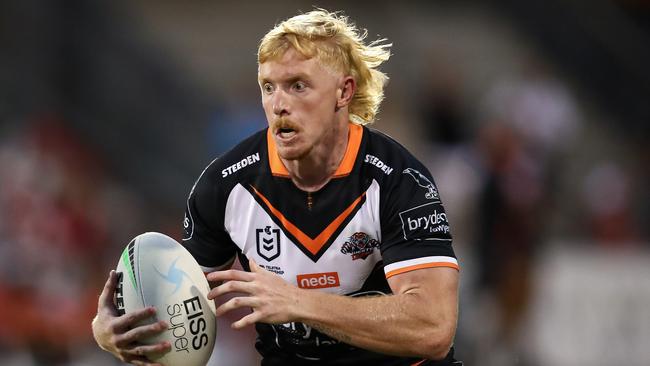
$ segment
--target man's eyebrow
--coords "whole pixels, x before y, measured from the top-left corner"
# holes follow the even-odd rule
[[[274,82],[289,83],[289,84],[302,80],[308,81],[310,79],[307,74],[301,72],[299,73],[290,75],[284,78],[280,78],[275,80],[271,80],[271,78],[265,77],[258,77],[258,82],[259,84],[263,84],[269,82],[273,83]]]

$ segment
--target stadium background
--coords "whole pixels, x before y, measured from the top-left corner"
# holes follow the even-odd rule
[[[256,82],[255,54],[258,41],[276,22],[316,5],[344,11],[369,32],[369,38],[385,37],[394,43],[393,57],[384,68],[391,78],[376,127],[399,139],[427,164],[437,181],[449,213],[462,270],[461,314],[457,338],[458,356],[470,365],[650,365],[650,116],[650,2],[642,0],[551,0],[540,3],[509,0],[471,1],[283,1],[244,2],[147,0],[85,1],[5,0],[0,3],[0,365],[113,365],[117,363],[95,348],[89,326],[101,286],[128,240],[143,231],[161,231],[178,238],[186,195],[198,174],[212,158],[264,124]]]

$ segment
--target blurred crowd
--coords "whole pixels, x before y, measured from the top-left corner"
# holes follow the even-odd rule
[[[466,268],[462,295],[459,333],[460,351],[469,365],[537,365],[541,363],[530,350],[530,308],[540,281],[536,278],[539,254],[548,250],[549,245],[559,238],[598,247],[647,251],[650,240],[646,229],[648,204],[647,195],[647,157],[632,147],[633,155],[602,153],[602,140],[587,135],[584,112],[571,88],[540,59],[527,59],[522,69],[497,78],[498,82],[487,86],[474,113],[468,113],[462,90],[464,76],[454,64],[431,61],[435,67],[427,84],[421,88],[424,97],[418,107],[420,128],[426,138],[429,151],[429,166],[437,179],[455,228],[455,245],[470,268]]]
[[[127,221],[143,208],[131,203],[128,188],[116,184],[107,173],[100,156],[55,115],[28,118],[2,132],[0,140],[0,289],[0,353],[9,357],[0,361],[6,364],[17,358],[17,363],[45,365],[66,364],[80,357],[80,353],[86,349],[92,336],[88,321],[94,316],[98,292],[109,268],[115,267],[119,243],[115,240],[134,226]]]
[[[408,126],[420,140],[403,142],[423,147],[417,156],[432,170],[449,214],[462,271],[461,312],[457,341],[458,356],[469,365],[537,365],[541,362],[530,349],[530,339],[526,339],[530,306],[536,295],[536,267],[541,254],[557,239],[588,244],[587,247],[646,252],[650,246],[650,226],[646,225],[650,212],[650,146],[625,142],[635,140],[589,120],[594,112],[577,94],[576,88],[542,57],[528,57],[521,67],[480,86],[478,98],[468,98],[467,74],[459,65],[433,58],[417,75],[424,75],[402,110],[414,111],[414,119]],[[172,208],[144,194],[142,185],[133,184],[114,162],[128,163],[125,156],[110,156],[81,128],[73,115],[55,110],[51,112],[3,114],[0,121],[0,365],[111,365],[116,363],[93,344],[89,324],[96,311],[96,300],[110,269],[116,266],[118,255],[130,238],[144,231],[161,231],[178,238],[184,201]],[[196,142],[215,154],[224,151],[245,135],[265,125],[256,95],[243,94],[239,97],[220,99],[205,125],[204,141]],[[392,108],[388,98],[380,123],[403,123],[399,109]],[[183,196],[189,185],[176,187]],[[212,158],[206,156],[197,166]]]

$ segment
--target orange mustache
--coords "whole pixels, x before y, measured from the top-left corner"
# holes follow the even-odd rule
[[[282,117],[275,120],[272,125],[272,130],[276,132],[280,130],[281,129],[291,129],[295,131],[298,131],[298,127],[299,127],[296,123],[289,119],[285,117]]]

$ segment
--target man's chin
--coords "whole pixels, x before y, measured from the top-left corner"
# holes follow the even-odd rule
[[[288,148],[289,147],[284,148],[278,147],[278,155],[284,160],[291,161],[300,160],[306,156],[308,152],[307,150],[303,149],[299,149],[294,147]]]

